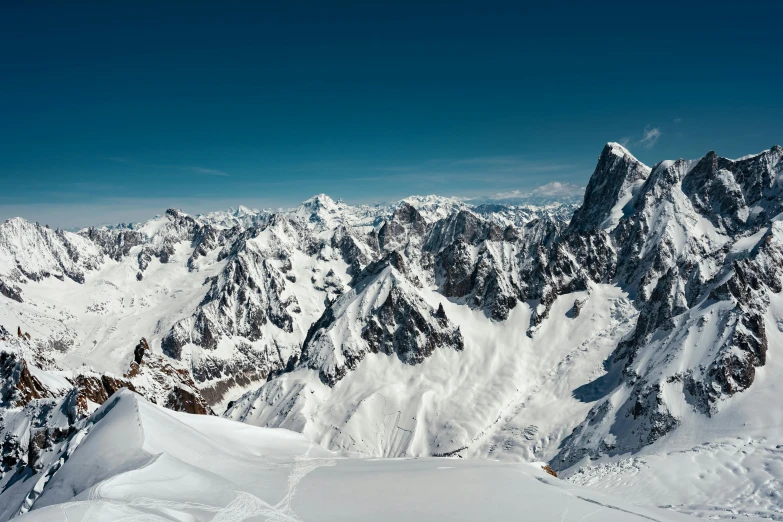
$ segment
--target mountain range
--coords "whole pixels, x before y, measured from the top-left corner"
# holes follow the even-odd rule
[[[663,161],[649,168],[618,143],[604,146],[580,206],[568,200],[536,206],[513,200],[471,201],[433,196],[414,196],[392,204],[352,206],[320,194],[287,211],[234,210],[191,216],[173,208],[143,223],[62,231],[16,218],[0,223],[0,505],[0,520],[49,512],[62,502],[109,519],[117,514],[168,516],[163,506],[203,521],[235,501],[224,467],[272,453],[252,448],[284,438],[280,465],[290,467],[286,504],[273,504],[256,490],[239,499],[252,515],[292,521],[314,506],[290,507],[304,452],[340,481],[357,480],[346,470],[365,457],[419,457],[423,482],[437,481],[438,457],[471,459],[456,466],[468,481],[489,473],[507,488],[509,469],[536,478],[522,489],[557,480],[539,472],[541,466],[594,494],[632,495],[632,504],[663,507],[641,518],[680,520],[678,512],[707,517],[783,520],[783,409],[774,405],[783,388],[778,349],[783,342],[783,147],[733,160],[710,153],[697,160]],[[137,493],[153,454],[161,474],[182,474],[196,467],[191,493],[215,487],[209,499],[150,491]],[[583,493],[570,516],[596,503],[622,521],[639,513]],[[382,463],[362,480],[388,488],[376,475],[407,473]],[[202,465],[182,448],[228,456]],[[563,520],[560,509],[541,507],[541,519]],[[243,474],[243,480],[273,481],[274,466],[264,475]],[[129,451],[119,459],[109,443],[114,438]],[[129,425],[145,428],[133,439]]]

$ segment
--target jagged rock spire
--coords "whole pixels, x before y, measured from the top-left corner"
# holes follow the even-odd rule
[[[606,144],[600,156],[595,170],[591,177],[586,190],[583,205],[574,213],[569,226],[569,232],[585,232],[597,229],[610,229],[614,228],[622,215],[623,204],[629,201],[635,188],[649,176],[650,168],[640,162],[626,149],[622,145],[610,142]]]

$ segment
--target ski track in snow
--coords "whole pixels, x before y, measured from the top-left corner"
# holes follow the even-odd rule
[[[685,450],[658,455],[635,456],[596,466],[584,467],[566,480],[579,485],[637,496],[644,490],[649,492],[649,502],[671,498],[671,493],[664,493],[670,489],[677,489],[678,483],[688,483],[695,487],[689,494],[687,501],[663,504],[658,506],[701,518],[720,519],[734,519],[752,517],[781,521],[783,516],[780,500],[783,495],[783,484],[779,478],[783,460],[783,447],[765,440],[735,439],[708,443]]]
[[[236,496],[228,505],[222,508],[210,505],[193,502],[181,502],[145,497],[135,497],[130,502],[109,498],[103,492],[111,487],[111,478],[91,488],[87,496],[88,501],[99,501],[112,504],[120,511],[128,515],[116,520],[131,522],[138,522],[170,520],[151,513],[139,512],[139,508],[143,510],[168,511],[185,513],[194,512],[216,513],[210,520],[214,522],[239,522],[256,517],[264,517],[267,522],[303,522],[291,506],[299,484],[308,474],[321,467],[328,467],[336,465],[336,460],[307,457],[306,453],[295,457],[287,481],[287,490],[283,498],[274,506],[246,491],[237,491]],[[67,508],[77,503],[67,503],[59,505],[67,520]],[[142,467],[147,467],[154,463],[156,458]],[[91,520],[89,516],[83,520]],[[102,519],[100,514],[97,518]]]
[[[319,467],[329,466],[333,466],[337,463],[333,460],[315,459],[304,456],[297,456],[288,478],[288,489],[286,494],[280,502],[274,506],[274,516],[267,520],[278,522],[298,521],[302,520],[295,513],[291,505],[299,484],[307,475]]]

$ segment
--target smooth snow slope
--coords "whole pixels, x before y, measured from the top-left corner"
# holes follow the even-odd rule
[[[588,519],[610,521],[689,521],[689,517],[658,509],[639,506],[554,479],[533,465],[450,459],[386,460],[350,458],[328,451],[287,430],[257,428],[224,419],[175,413],[152,405],[133,393],[122,390],[94,414],[95,424],[74,453],[48,483],[30,512],[20,517],[20,521],[136,520],[229,521],[307,521],[492,520],[583,521]]]

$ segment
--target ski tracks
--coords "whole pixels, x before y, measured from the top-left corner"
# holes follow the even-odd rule
[[[287,479],[287,490],[282,499],[275,505],[271,505],[252,494],[245,491],[238,491],[235,498],[226,506],[222,508],[200,503],[171,501],[146,497],[136,497],[129,504],[106,498],[102,494],[106,483],[99,484],[90,491],[89,500],[107,502],[113,505],[122,515],[121,520],[128,522],[140,522],[169,520],[152,513],[139,512],[139,510],[163,511],[200,512],[207,516],[197,518],[201,520],[210,520],[214,522],[239,522],[254,518],[262,518],[267,522],[304,522],[295,512],[291,505],[301,481],[310,473],[320,467],[327,467],[336,465],[335,460],[312,458],[302,455],[296,457]],[[67,505],[63,505],[62,511],[65,515]],[[212,518],[207,518],[209,513],[215,513]],[[91,520],[88,516],[84,520]]]

